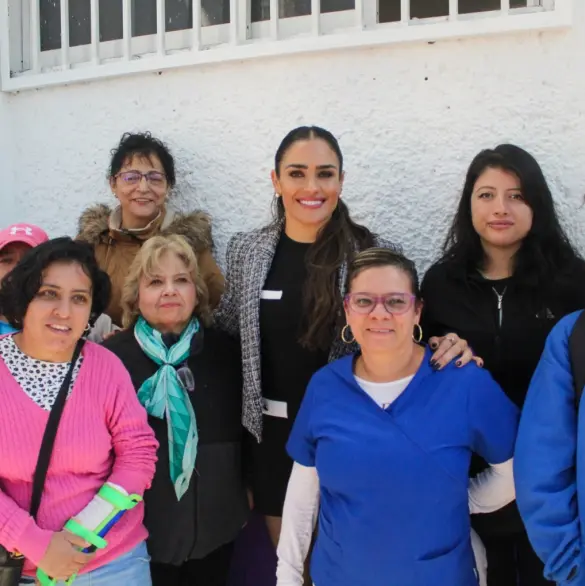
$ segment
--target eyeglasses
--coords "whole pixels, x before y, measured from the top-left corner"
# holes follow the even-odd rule
[[[166,185],[167,181],[166,175],[164,173],[157,171],[151,171],[144,173],[135,170],[132,170],[119,173],[114,177],[121,179],[126,185],[136,185],[140,183],[144,177],[149,184],[154,187],[162,187]]]
[[[417,296],[405,293],[389,293],[379,296],[368,293],[352,293],[345,296],[345,301],[346,307],[359,314],[366,315],[372,313],[378,304],[382,304],[385,310],[392,315],[400,315],[406,313],[412,306]]]

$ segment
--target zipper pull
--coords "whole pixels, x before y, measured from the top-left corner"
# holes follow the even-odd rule
[[[503,315],[503,299],[506,291],[505,287],[501,295],[498,292],[493,286],[492,289],[497,297],[498,321],[498,326],[500,329],[502,325]]]

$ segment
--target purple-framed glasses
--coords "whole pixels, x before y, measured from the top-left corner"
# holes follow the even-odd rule
[[[347,307],[352,311],[359,314],[366,315],[371,313],[380,303],[388,313],[392,315],[400,315],[405,313],[413,306],[416,296],[408,293],[394,292],[387,293],[383,295],[378,295],[362,292],[346,294],[344,301]]]
[[[140,183],[143,177],[144,177],[151,186],[158,187],[162,187],[166,185],[167,181],[166,176],[164,173],[157,171],[150,171],[145,173],[135,170],[131,170],[127,171],[121,172],[114,177],[121,179],[126,185],[136,185]]]

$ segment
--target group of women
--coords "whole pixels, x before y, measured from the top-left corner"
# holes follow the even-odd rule
[[[77,586],[226,585],[234,541],[246,522],[250,504],[263,518],[278,555],[277,586],[429,586],[439,581],[450,586],[535,586],[561,580],[534,552],[516,506],[512,464],[520,411],[549,332],[562,317],[585,306],[585,266],[560,225],[549,187],[535,158],[517,146],[503,145],[479,153],[469,167],[458,208],[441,255],[422,280],[399,246],[352,220],[343,198],[345,160],[335,136],[318,126],[291,130],[277,150],[272,173],[274,218],[268,226],[234,235],[228,244],[225,279],[214,260],[210,218],[203,212],[177,213],[169,205],[176,180],[173,157],[166,145],[149,134],[125,134],[113,152],[108,178],[118,206],[97,205],[82,213],[77,238],[26,240],[18,229],[0,247],[0,268],[15,248],[21,251],[0,285],[0,395],[4,407],[0,411],[0,542],[11,560],[26,559],[23,574],[14,585],[0,581],[1,586],[29,585],[47,575],[60,584],[74,576]],[[43,432],[68,376],[72,375],[38,510],[31,505]]]

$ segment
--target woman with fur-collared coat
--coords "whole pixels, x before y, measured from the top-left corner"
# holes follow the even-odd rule
[[[116,325],[121,326],[122,311],[120,304],[122,288],[132,261],[145,241],[155,235],[166,236],[176,234],[185,237],[197,255],[199,267],[209,290],[211,307],[215,307],[218,303],[224,288],[224,278],[212,255],[213,244],[210,217],[201,211],[184,214],[166,208],[170,190],[175,184],[175,171],[174,160],[168,148],[159,140],[147,133],[142,134],[125,134],[113,153],[109,171],[110,186],[120,205],[114,209],[102,204],[92,206],[83,212],[79,221],[78,239],[92,244],[100,267],[107,272],[112,282],[112,299],[106,311]]]

